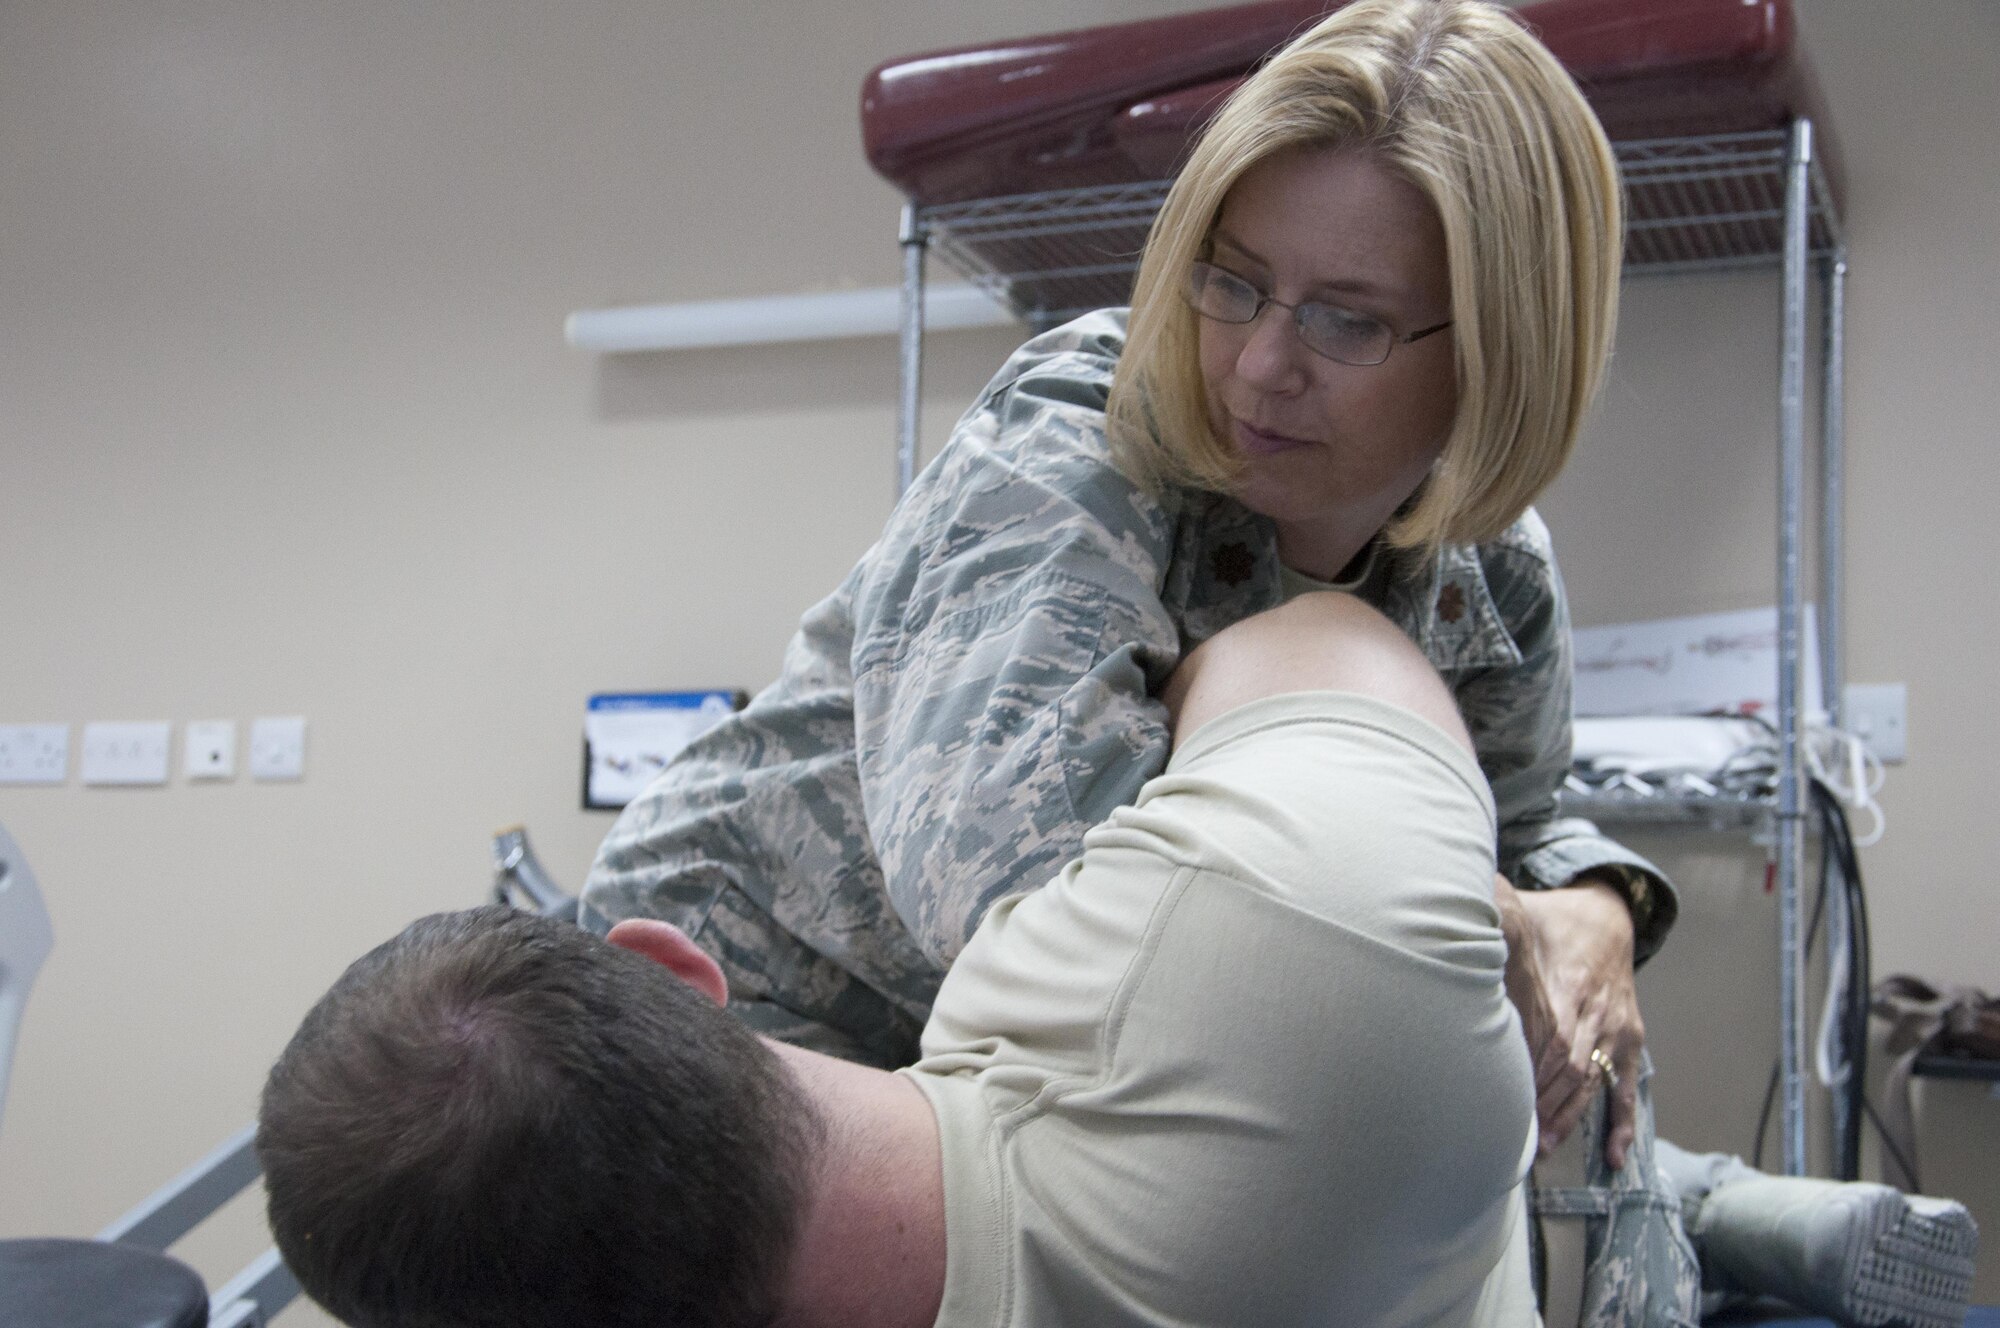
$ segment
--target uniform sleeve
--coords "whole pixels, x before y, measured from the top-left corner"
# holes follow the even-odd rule
[[[1572,744],[1572,650],[1567,605],[1560,574],[1545,540],[1503,540],[1480,550],[1496,606],[1520,650],[1520,663],[1474,671],[1458,681],[1457,697],[1495,798],[1500,820],[1499,869],[1521,889],[1559,888],[1592,870],[1618,878],[1635,913],[1635,958],[1641,963],[1658,949],[1678,914],[1677,898],[1669,881],[1655,865],[1604,834],[1589,820],[1558,815],[1557,792],[1570,767]]]
[[[865,817],[892,905],[928,957],[948,966],[996,900],[1044,885],[1081,847],[1083,832],[1125,803],[1165,764],[1170,744],[1164,708],[1151,697],[1179,659],[1178,633],[1159,596],[1171,522],[1161,505],[1120,475],[1104,450],[1102,409],[1113,358],[1088,345],[1038,362],[991,391],[960,423],[953,438],[891,522],[855,603],[854,710]]]

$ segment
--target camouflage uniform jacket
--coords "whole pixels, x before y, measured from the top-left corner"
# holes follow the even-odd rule
[[[896,509],[879,541],[832,595],[805,615],[776,680],[743,711],[696,741],[621,816],[604,842],[585,889],[588,922],[652,915],[677,923],[722,962],[743,1017],[768,1034],[882,1066],[909,1063],[940,977],[994,901],[1044,883],[1080,849],[1082,836],[1164,767],[1171,743],[1157,692],[1188,648],[1283,597],[1273,526],[1226,496],[1182,489],[1148,496],[1109,461],[1102,413],[1125,329],[1122,311],[1102,311],[1032,340],[1011,358]],[[1653,885],[1655,906],[1638,948],[1648,955],[1672,922],[1673,898],[1656,870],[1582,821],[1557,818],[1555,794],[1570,761],[1570,647],[1565,602],[1543,523],[1531,512],[1495,541],[1425,559],[1381,557],[1358,592],[1407,630],[1454,689],[1502,815],[1501,867],[1523,887],[1557,887],[1588,868],[1624,864]]]

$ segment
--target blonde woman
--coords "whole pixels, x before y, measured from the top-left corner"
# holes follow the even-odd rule
[[[1363,0],[1331,15],[1272,58],[1218,114],[1173,187],[1144,252],[1131,311],[1097,312],[1027,343],[998,373],[842,586],[805,616],[776,683],[692,747],[619,817],[588,879],[585,915],[600,923],[647,916],[678,924],[722,965],[736,1010],[761,1033],[877,1066],[909,1064],[940,980],[993,904],[1042,886],[1080,852],[1085,831],[1131,803],[1168,762],[1171,727],[1160,693],[1184,655],[1225,628],[1309,591],[1344,590],[1381,610],[1414,641],[1452,690],[1499,811],[1497,910],[1511,943],[1508,984],[1527,1031],[1544,1143],[1562,1138],[1607,1083],[1613,1104],[1599,1167],[1618,1248],[1601,1260],[1585,1307],[1597,1322],[1692,1319],[1695,1275],[1676,1206],[1654,1173],[1633,971],[1672,926],[1675,898],[1660,872],[1586,823],[1557,817],[1555,795],[1569,762],[1571,662],[1567,611],[1547,532],[1529,505],[1563,467],[1601,378],[1615,322],[1622,229],[1616,166],[1599,125],[1563,69],[1506,10],[1471,0]]]

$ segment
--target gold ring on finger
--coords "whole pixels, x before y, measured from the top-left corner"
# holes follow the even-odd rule
[[[1593,1048],[1589,1054],[1589,1060],[1599,1068],[1610,1086],[1614,1089],[1619,1085],[1619,1077],[1610,1056],[1601,1048]]]

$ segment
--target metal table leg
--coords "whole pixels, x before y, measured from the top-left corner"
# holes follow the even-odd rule
[[[918,419],[921,391],[925,264],[927,236],[919,220],[916,204],[908,204],[903,208],[900,235],[903,257],[900,347],[901,376],[898,421],[895,496],[899,501],[914,479],[918,449]]]

